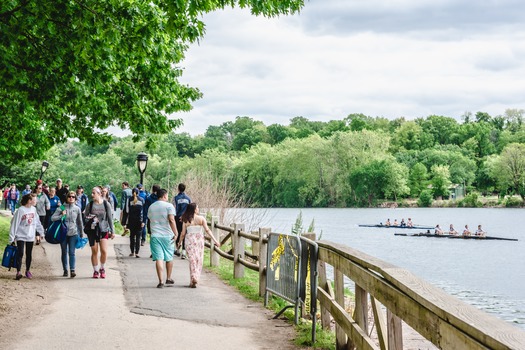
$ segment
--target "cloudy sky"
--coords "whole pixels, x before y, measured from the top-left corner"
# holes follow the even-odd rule
[[[185,70],[182,81],[203,91],[203,98],[195,103],[193,111],[174,115],[184,120],[184,126],[176,132],[188,132],[193,135],[203,134],[208,126],[235,120],[235,116],[249,116],[268,125],[275,123],[287,125],[294,116],[303,116],[311,120],[326,121],[343,118],[352,113],[392,118],[403,117],[410,119],[436,114],[459,118],[467,111],[483,111],[493,115],[503,114],[506,108],[525,108],[525,2],[521,0],[310,0],[300,14],[270,19],[252,16],[248,11],[238,9],[215,12],[204,16],[207,32],[201,43],[191,46],[182,65]]]

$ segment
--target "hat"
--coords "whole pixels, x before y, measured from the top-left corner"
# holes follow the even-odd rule
[[[63,181],[59,178],[55,181],[57,182],[61,182]]]
[[[44,182],[40,179],[39,179],[37,180],[36,181],[37,186],[38,185],[43,183]]]
[[[106,189],[111,190],[111,188],[109,184],[108,184],[103,187],[108,188]]]
[[[139,189],[142,189],[143,187],[143,185],[142,184],[138,184],[135,186]]]

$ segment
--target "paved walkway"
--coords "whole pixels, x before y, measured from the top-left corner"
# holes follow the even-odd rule
[[[129,238],[119,237],[110,242],[109,257],[107,265],[107,279],[91,279],[92,271],[89,246],[77,251],[77,277],[73,279],[61,277],[60,250],[59,246],[44,243],[42,247],[53,267],[50,273],[57,277],[53,279],[58,294],[52,303],[41,306],[46,309],[35,315],[36,321],[34,326],[24,332],[10,349],[157,349],[165,348],[186,349],[295,349],[290,340],[293,336],[293,327],[279,320],[270,320],[272,314],[257,303],[248,301],[212,274],[204,271],[197,289],[188,288],[189,281],[188,262],[175,258],[174,276],[175,286],[158,289],[154,263],[149,258],[149,246],[141,247],[141,258],[129,257]]]

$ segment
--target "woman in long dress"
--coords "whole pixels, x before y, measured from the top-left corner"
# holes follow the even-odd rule
[[[181,218],[183,223],[182,234],[178,244],[180,248],[181,243],[185,240],[186,251],[188,256],[190,273],[190,288],[195,288],[199,280],[202,269],[204,250],[204,232],[206,232],[214,242],[217,247],[220,247],[220,243],[213,237],[205,219],[199,215],[199,209],[196,203],[190,203]]]

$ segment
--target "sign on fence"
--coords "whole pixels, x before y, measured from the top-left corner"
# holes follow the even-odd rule
[[[276,318],[282,314],[287,308],[295,307],[295,323],[298,324],[299,308],[304,307],[309,313],[312,320],[312,341],[315,342],[315,331],[317,304],[317,270],[318,248],[315,242],[305,238],[294,235],[271,233],[268,239],[268,250],[266,268],[266,278],[265,307],[268,303],[269,292],[278,296],[288,301],[293,304],[282,309],[275,317]]]

